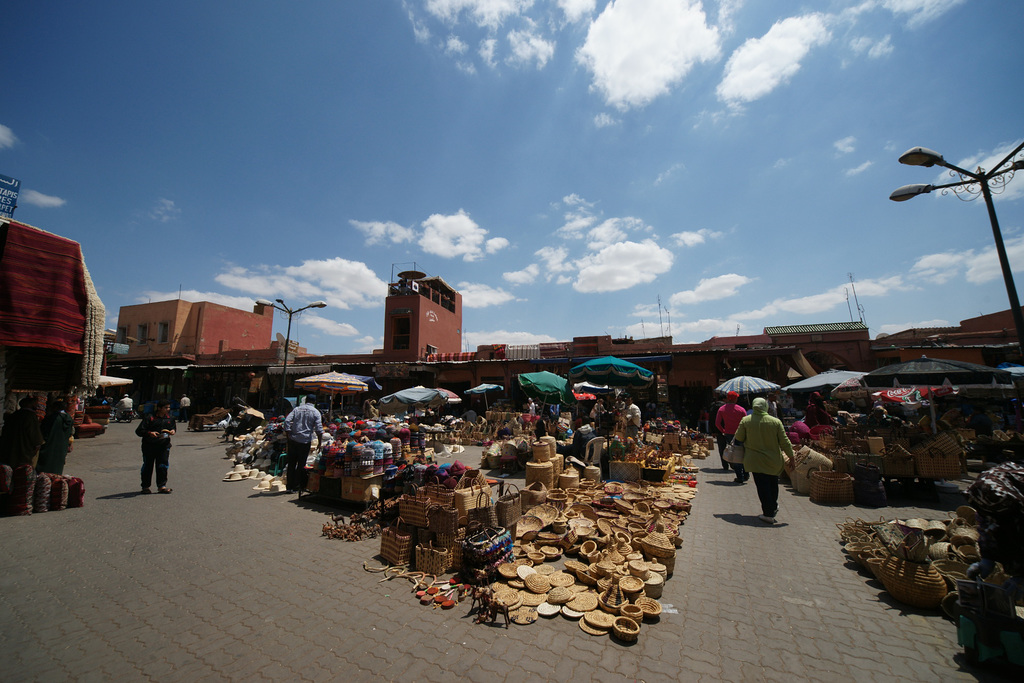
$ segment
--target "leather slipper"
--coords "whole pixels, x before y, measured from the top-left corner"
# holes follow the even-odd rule
[[[170,488],[165,487],[158,490],[158,493],[164,494],[168,494],[172,493],[172,489]]]

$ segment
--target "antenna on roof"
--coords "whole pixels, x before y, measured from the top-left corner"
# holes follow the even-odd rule
[[[646,334],[645,329],[644,322],[643,318],[641,318],[642,338],[646,339]]]
[[[852,273],[847,273],[851,284],[852,292],[853,290],[855,304],[858,311],[859,317],[859,322],[864,323],[864,309],[859,303],[854,283],[854,278]],[[851,319],[852,321],[852,314]]]
[[[662,318],[662,310],[660,294],[657,297],[658,306],[659,310],[659,318],[660,330],[661,336],[665,336],[664,324]]]
[[[844,292],[847,304],[848,304],[848,309],[851,321],[852,323],[853,319],[852,309],[850,303],[849,289],[844,287]]]

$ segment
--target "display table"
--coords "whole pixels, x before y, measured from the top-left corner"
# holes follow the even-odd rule
[[[376,475],[332,477],[323,476],[316,472],[309,472],[306,489],[301,493],[316,495],[328,499],[367,503],[378,497],[383,484],[384,474]]]

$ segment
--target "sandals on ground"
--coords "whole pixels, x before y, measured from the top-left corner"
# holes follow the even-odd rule
[[[172,489],[167,487],[163,487],[158,490],[158,493],[164,494],[168,494],[172,493]]]

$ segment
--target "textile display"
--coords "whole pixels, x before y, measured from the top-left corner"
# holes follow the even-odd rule
[[[0,343],[12,346],[44,348],[76,355],[82,355],[89,301],[80,244],[18,222],[12,221],[0,227]]]
[[[36,476],[35,470],[29,465],[24,465],[14,468],[8,506],[8,514],[13,516],[32,515],[33,500]]]

